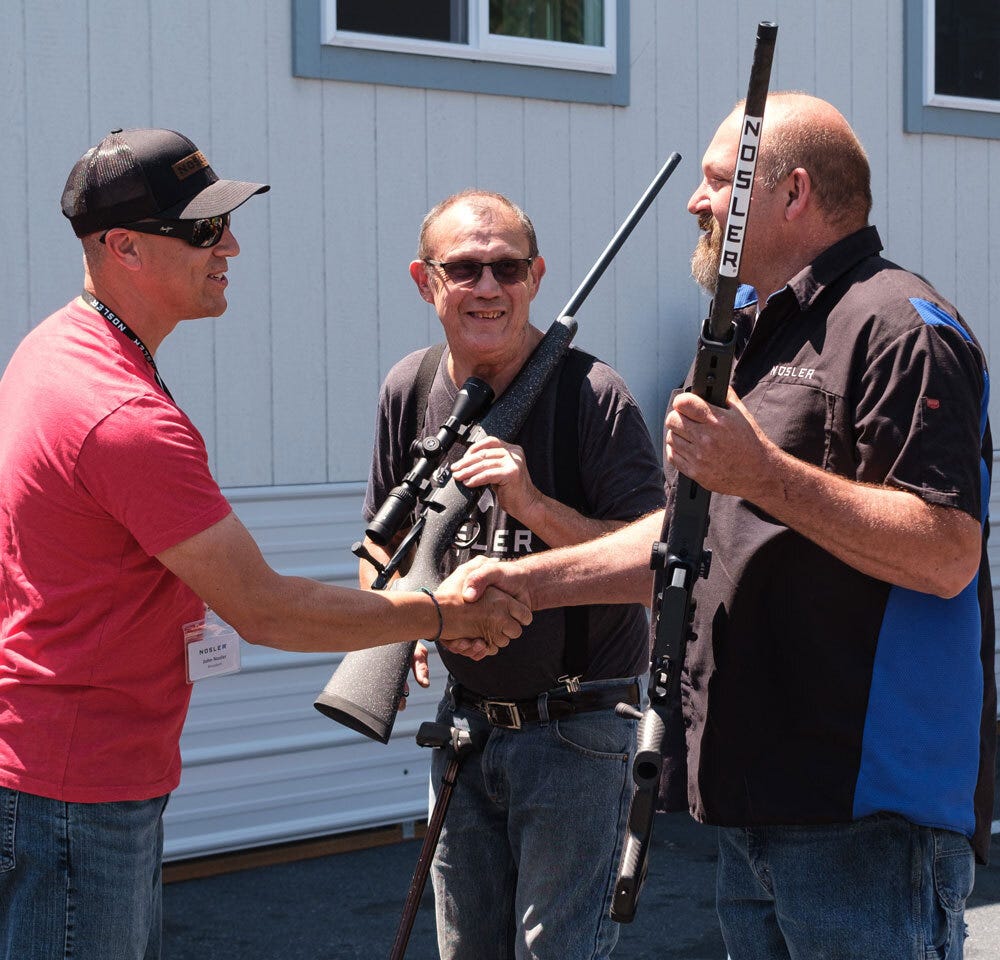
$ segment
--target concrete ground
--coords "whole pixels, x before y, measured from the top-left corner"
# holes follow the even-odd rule
[[[391,845],[239,871],[200,879],[168,883],[164,889],[164,960],[376,960],[388,957],[420,850],[419,839]],[[695,824],[686,814],[657,816],[649,872],[634,923],[623,925],[615,957],[624,960],[726,960],[714,910],[715,831]],[[966,960],[996,960],[1000,955],[1000,836],[994,837],[990,867],[980,868],[967,914],[970,936],[966,946]],[[438,960],[433,925],[433,905],[428,883],[406,951],[406,960]]]

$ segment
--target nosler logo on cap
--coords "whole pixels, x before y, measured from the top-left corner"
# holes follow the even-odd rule
[[[179,180],[183,180],[200,170],[209,166],[207,159],[200,150],[199,150],[176,162],[171,166]]]

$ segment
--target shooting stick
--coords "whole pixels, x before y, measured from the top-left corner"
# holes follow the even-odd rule
[[[403,911],[390,952],[389,960],[402,960],[407,946],[421,898],[461,763],[474,746],[471,734],[467,731],[449,727],[443,723],[424,722],[418,730],[417,744],[448,750],[448,762],[422,844],[421,850],[404,906]]]

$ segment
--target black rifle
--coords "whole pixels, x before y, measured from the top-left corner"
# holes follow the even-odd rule
[[[653,545],[650,567],[655,570],[652,609],[655,637],[651,658],[648,707],[642,714],[622,703],[617,712],[640,717],[637,750],[632,769],[635,787],[629,813],[626,837],[611,907],[611,918],[619,922],[632,922],[646,872],[668,721],[680,698],[680,681],[694,609],[691,593],[696,579],[707,576],[712,555],[704,546],[708,523],[710,493],[679,473],[671,512],[665,516],[660,541]],[[719,279],[708,319],[704,322],[697,347],[691,392],[717,406],[724,407],[735,353],[734,303],[739,285],[739,269],[747,222],[777,29],[777,25],[762,20],[758,26],[754,56],[734,172],[733,184],[719,267]]]
[[[676,152],[670,156],[578,288],[502,396],[495,403],[464,439],[469,443],[486,436],[513,441],[578,329],[575,314],[682,158]],[[345,656],[314,704],[322,714],[385,744],[390,737],[414,649],[414,641],[351,652]],[[410,590],[436,587],[442,580],[441,563],[481,494],[481,490],[468,487],[448,476],[445,482],[428,495],[417,523],[420,527],[418,542],[409,537],[400,548],[413,551],[413,560],[405,575],[389,582],[388,589]],[[399,549],[390,562],[395,570],[403,560]]]

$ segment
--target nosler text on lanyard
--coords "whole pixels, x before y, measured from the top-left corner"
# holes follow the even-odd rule
[[[118,329],[131,339],[140,350],[153,371],[156,382],[172,401],[173,397],[159,373],[157,366],[152,355],[140,337],[129,327],[125,321],[88,291],[84,290],[81,295],[82,299],[105,318],[107,322]]]

